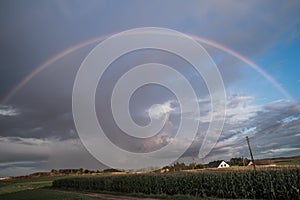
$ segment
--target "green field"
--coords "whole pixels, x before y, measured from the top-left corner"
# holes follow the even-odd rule
[[[82,191],[92,191],[101,192],[105,191],[129,194],[134,193],[139,193],[149,195],[163,195],[167,196],[180,195],[186,195],[204,198],[210,197],[217,198],[225,198],[270,199],[300,199],[300,169],[282,169],[278,170],[260,170],[256,172],[252,171],[225,171],[217,173],[215,172],[191,173],[150,174],[109,176],[103,177],[92,177],[88,178],[84,177],[63,179],[57,180],[53,182],[53,188],[70,189]]]
[[[0,181],[0,199],[3,200],[41,200],[39,199],[48,200],[53,200],[57,199],[62,200],[89,200],[104,199],[97,197],[89,197],[85,195],[80,195],[80,194],[58,191],[50,190],[49,188],[54,180],[57,180],[63,178],[68,178],[68,175],[63,177],[43,177],[15,179],[7,180]],[[49,189],[42,189],[47,188]]]
[[[288,161],[281,161],[276,163],[276,165],[282,166],[283,165],[293,166],[294,165],[300,165],[300,160],[292,160]]]
[[[4,194],[9,193],[17,192],[25,190],[30,190],[45,187],[49,187],[51,186],[53,181],[62,178],[67,178],[66,176],[64,177],[44,177],[28,178],[16,179],[12,179],[0,181],[0,195]]]

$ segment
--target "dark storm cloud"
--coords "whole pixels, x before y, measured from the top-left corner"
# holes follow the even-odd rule
[[[0,126],[1,136],[31,138],[45,138],[68,139],[77,137],[75,130],[72,113],[72,89],[76,73],[81,63],[87,52],[91,51],[91,45],[67,56],[51,65],[32,79],[20,90],[10,100],[8,103],[0,108]],[[11,115],[15,113],[17,115],[9,116],[1,115],[2,114]]]
[[[3,171],[13,169],[19,168],[24,169],[24,168],[36,170],[41,168],[46,162],[47,164],[47,160],[37,160],[39,161],[33,160],[30,160],[26,161],[22,161],[12,162],[8,162],[0,163],[0,175],[1,177]],[[33,166],[35,167],[32,167]]]
[[[43,62],[59,52],[67,48],[84,40],[114,31],[114,29],[107,27],[103,31],[103,27],[107,22],[101,18],[103,15],[107,15],[109,11],[109,4],[99,1],[91,1],[87,4],[83,1],[41,1],[32,0],[28,1],[1,1],[0,22],[1,26],[0,41],[1,47],[0,51],[1,55],[0,60],[1,68],[1,80],[6,84],[1,84],[0,91],[1,97],[21,79]]]
[[[279,2],[270,6],[269,2],[253,1],[246,4],[233,1],[220,2],[216,1],[205,2],[201,1],[193,1],[184,4],[185,10],[182,9],[182,2],[164,1],[141,2],[137,1],[91,1],[87,2],[83,1],[40,1],[32,0],[27,2],[11,1],[1,1],[0,22],[1,26],[0,41],[1,47],[0,51],[1,79],[5,84],[1,84],[0,91],[2,96],[6,93],[22,78],[45,60],[57,53],[75,44],[93,37],[114,32],[136,27],[151,26],[158,26],[172,28],[177,30],[202,36],[226,45],[249,57],[256,55],[267,47],[286,31],[300,21],[297,16],[299,5],[299,1]],[[272,12],[264,12],[265,9],[274,11]]]
[[[0,137],[0,177],[11,175],[17,176],[18,175],[24,175],[24,173],[30,173],[38,171],[48,171],[55,167],[55,169],[62,168],[82,168],[80,167],[91,169],[102,169],[107,167],[100,163],[91,156],[78,139],[61,140],[49,139],[21,138],[13,137]]]
[[[29,161],[27,160],[35,161],[44,160],[48,159],[49,155],[48,154],[48,146],[44,144],[46,144],[46,142],[41,140],[35,139],[13,138],[2,137],[1,136],[0,141],[1,147],[0,145],[1,153],[0,162],[10,162]]]

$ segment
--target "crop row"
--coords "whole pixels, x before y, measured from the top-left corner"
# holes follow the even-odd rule
[[[160,174],[119,175],[100,177],[85,177],[71,178],[55,180],[53,183],[54,188],[72,189],[79,190],[105,191],[127,193],[140,193],[149,194],[172,195],[180,194],[181,195],[189,195],[203,197],[236,198],[265,199],[300,199],[300,169],[286,169],[284,170],[264,170],[256,172],[250,171],[237,171],[213,173],[211,172],[200,173]]]

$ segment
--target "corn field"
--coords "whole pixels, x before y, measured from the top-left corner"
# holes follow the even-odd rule
[[[141,193],[148,194],[171,195],[190,195],[200,197],[236,198],[259,199],[300,199],[300,169],[285,169],[283,170],[263,170],[255,172],[253,171],[236,171],[211,173],[213,172],[195,173],[163,174],[144,174],[134,175],[136,174],[107,176],[70,178],[55,180],[52,187],[57,188],[96,191],[104,191],[126,193]]]

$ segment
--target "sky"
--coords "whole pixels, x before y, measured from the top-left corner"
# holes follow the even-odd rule
[[[95,38],[105,38],[113,34],[134,28],[157,27],[172,29],[191,36],[203,46],[216,64],[223,78],[226,94],[226,116],[223,130],[217,143],[208,155],[196,162],[207,162],[219,159],[228,160],[233,157],[250,157],[245,137],[249,136],[255,159],[264,158],[300,155],[300,91],[300,58],[300,2],[296,0],[287,1],[257,0],[244,2],[231,0],[225,1],[167,1],[146,1],[56,0],[48,1],[28,0],[24,1],[2,0],[0,4],[0,123],[0,177],[28,174],[37,171],[45,171],[55,168],[77,168],[102,169],[107,167],[92,156],[81,142],[73,120],[72,109],[72,90],[77,71],[87,55],[100,41]],[[185,76],[195,90],[201,114],[196,120],[200,125],[195,138],[187,138],[181,143],[192,143],[180,159],[187,161],[197,157],[203,139],[202,134],[206,132],[212,115],[210,96],[204,81],[187,62],[169,53],[150,49],[132,52],[116,60],[109,68],[97,88],[95,105],[100,123],[108,133],[108,138],[123,149],[134,152],[149,152],[165,145],[172,141],[180,122],[180,106],[174,94],[165,88],[155,85],[147,85],[138,89],[131,98],[129,108],[132,119],[142,127],[149,123],[149,115],[155,118],[167,115],[165,126],[157,136],[148,140],[133,140],[122,133],[114,122],[108,102],[116,81],[133,66],[150,62],[157,62],[171,66]],[[175,85],[180,83],[170,77],[154,74]],[[121,98],[116,103],[123,103]]]

